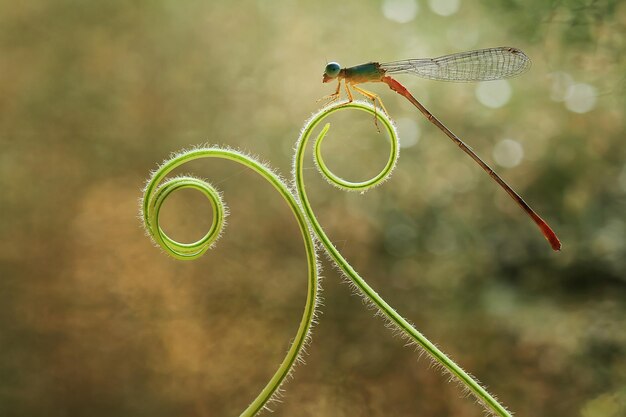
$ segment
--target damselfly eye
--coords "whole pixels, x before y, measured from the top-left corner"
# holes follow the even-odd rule
[[[327,65],[324,72],[325,75],[331,78],[333,78],[337,77],[339,73],[341,68],[339,64],[335,62],[332,62],[328,64]]]

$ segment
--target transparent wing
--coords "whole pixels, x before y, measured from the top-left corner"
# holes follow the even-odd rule
[[[531,61],[520,49],[509,47],[496,47],[447,55],[435,58],[413,59],[380,64],[387,74],[409,73],[420,77],[434,80],[463,82],[495,80],[517,76],[525,71],[530,67]]]

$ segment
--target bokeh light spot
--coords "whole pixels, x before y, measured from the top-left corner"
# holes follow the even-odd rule
[[[460,4],[460,0],[429,0],[428,3],[431,10],[435,13],[442,16],[449,16],[455,14],[459,10]]]
[[[612,218],[606,222],[606,225],[598,230],[593,238],[591,247],[597,256],[602,257],[618,256],[622,252],[626,243],[625,234],[626,229],[623,221],[619,218]]]
[[[416,16],[419,10],[419,7],[416,0],[384,0],[382,7],[382,12],[387,19],[400,23],[406,23],[412,21]]]
[[[568,110],[577,113],[584,113],[588,112],[594,108],[596,103],[597,93],[595,87],[584,83],[578,83],[570,86],[565,99],[565,105]]]
[[[507,104],[511,97],[512,91],[508,81],[504,80],[495,80],[497,81],[481,82],[476,88],[475,94],[480,103],[491,108],[499,108]]]
[[[400,148],[408,148],[414,146],[418,143],[421,133],[420,128],[418,122],[411,118],[399,118],[396,122],[396,128],[397,126],[400,142]]]
[[[514,167],[520,164],[524,155],[524,151],[522,145],[517,141],[510,139],[503,139],[494,147],[493,154],[494,159],[498,165],[508,168]]]
[[[552,82],[550,90],[550,97],[553,101],[562,102],[566,99],[568,92],[570,88],[574,83],[573,77],[565,72],[558,71],[550,74],[550,77]]]

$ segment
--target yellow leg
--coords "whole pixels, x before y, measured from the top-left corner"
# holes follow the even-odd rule
[[[333,102],[339,98],[340,94],[341,84],[341,80],[338,80],[336,91],[332,94],[325,96],[317,100],[317,102],[324,101],[326,100],[328,105],[329,104]]]
[[[374,106],[376,106],[376,102],[377,100],[380,105],[381,108],[387,116],[389,114],[380,98],[377,94],[371,92],[358,87],[356,85],[352,85],[353,88],[360,93],[371,100],[372,100]]]
[[[379,96],[373,93],[358,87],[352,83],[352,86],[355,90],[363,95],[367,98],[371,100],[374,107],[374,123],[378,131],[380,131],[378,124],[378,118],[376,112],[377,107],[376,102],[377,100],[381,108],[386,115],[388,115],[387,111]]]
[[[351,102],[353,101],[353,97],[352,92],[351,92],[347,82],[345,82],[345,89],[347,93],[348,98],[348,102],[352,103]]]

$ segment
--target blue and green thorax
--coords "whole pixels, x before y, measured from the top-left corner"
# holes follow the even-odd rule
[[[380,63],[372,62],[351,67],[343,68],[336,62],[331,62],[327,64],[324,72],[322,81],[325,83],[329,82],[335,79],[344,80],[349,83],[355,84],[374,81],[381,81],[386,72]]]
[[[359,83],[379,80],[385,75],[385,70],[381,68],[380,64],[376,62],[372,62],[342,69],[338,77],[346,79],[345,81]]]

